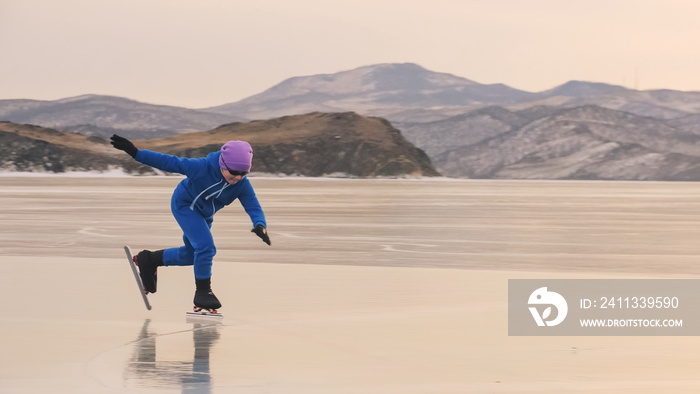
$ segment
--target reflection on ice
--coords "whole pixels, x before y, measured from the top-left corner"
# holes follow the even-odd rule
[[[149,328],[150,320],[146,320],[143,325],[134,344],[134,351],[125,368],[124,381],[126,386],[134,386],[146,388],[165,388],[169,389],[181,387],[182,393],[211,393],[212,378],[210,372],[210,350],[220,337],[217,322],[194,322],[192,330],[194,349],[194,358],[180,361],[170,360],[159,360],[156,342],[160,335]]]

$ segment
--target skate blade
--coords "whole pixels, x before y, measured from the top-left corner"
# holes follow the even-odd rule
[[[141,280],[136,266],[134,257],[129,246],[124,246],[124,249],[131,268],[133,274],[138,286],[141,291],[141,295],[144,303],[148,311],[152,309],[152,308],[147,297],[148,292],[146,291],[144,286]]]
[[[208,311],[202,310],[198,311],[190,311],[186,312],[186,318],[189,319],[196,319],[215,320],[222,319],[223,315],[220,313],[212,313]]]

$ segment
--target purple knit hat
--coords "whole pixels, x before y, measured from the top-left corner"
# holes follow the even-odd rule
[[[219,164],[221,168],[235,171],[248,172],[250,171],[252,164],[253,151],[249,143],[244,141],[229,141],[222,146],[219,160]]]

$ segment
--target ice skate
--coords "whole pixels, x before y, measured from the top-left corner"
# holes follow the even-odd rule
[[[217,311],[221,306],[220,302],[210,289],[208,290],[196,290],[194,298],[194,306],[192,312],[187,312],[188,318],[195,317],[205,317],[220,318],[224,316]]]
[[[126,253],[127,260],[129,263],[140,293],[147,309],[151,311],[151,306],[148,299],[145,289],[140,277],[135,263],[135,259],[132,255],[131,249],[127,246],[123,246]]]
[[[157,270],[158,266],[163,265],[163,250],[152,252],[144,249],[143,251],[139,252],[137,256],[134,256],[134,263],[139,267],[139,275],[142,281],[146,293],[155,293],[157,289]]]
[[[207,311],[213,314],[218,313],[217,309],[221,308],[221,304],[218,299],[213,293],[210,289],[208,290],[196,290],[194,298],[194,312],[199,312],[203,310]]]

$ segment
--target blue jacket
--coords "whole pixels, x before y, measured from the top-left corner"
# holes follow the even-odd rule
[[[238,199],[253,222],[253,226],[260,224],[266,227],[265,216],[249,180],[245,177],[233,185],[227,183],[219,167],[219,161],[220,151],[209,153],[206,157],[198,158],[185,158],[147,150],[138,150],[135,160],[142,163],[164,171],[182,174],[188,176],[179,183],[174,192],[173,199],[179,206],[186,206],[207,218],[211,218],[220,209]]]

